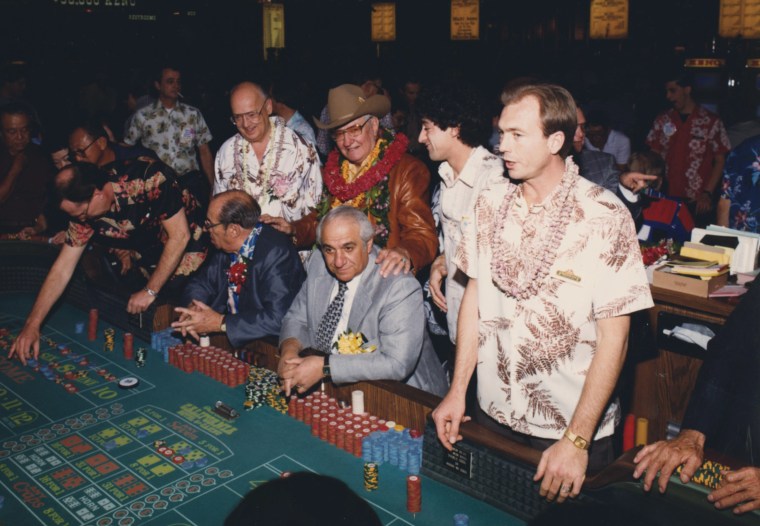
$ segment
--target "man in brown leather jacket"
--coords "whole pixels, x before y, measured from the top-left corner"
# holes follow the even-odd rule
[[[418,270],[430,264],[438,251],[438,242],[428,197],[430,174],[424,164],[406,152],[408,140],[402,133],[394,134],[380,126],[378,119],[389,112],[390,102],[385,95],[375,95],[365,98],[360,86],[345,84],[330,90],[328,98],[328,122],[314,121],[320,129],[332,130],[337,148],[332,151],[323,170],[323,198],[317,210],[297,221],[289,223],[282,219],[264,215],[260,218],[293,237],[296,246],[307,247],[314,244],[316,226],[319,219],[331,209],[340,205],[350,205],[365,211],[375,226],[375,243],[382,247],[376,261],[383,276]]]

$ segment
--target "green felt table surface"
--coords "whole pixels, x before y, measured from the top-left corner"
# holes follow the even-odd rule
[[[105,352],[103,330],[110,325],[100,320],[97,341],[87,342],[87,313],[62,303],[50,315],[42,331],[40,364],[58,363],[57,373],[88,371],[86,376],[71,381],[79,390],[72,394],[37,370],[6,358],[10,335],[0,337],[0,390],[0,525],[107,524],[219,524],[247,491],[285,471],[310,471],[339,478],[374,506],[384,525],[449,525],[455,513],[468,514],[471,526],[526,524],[502,511],[433,480],[422,478],[422,512],[414,516],[406,511],[406,473],[388,464],[381,465],[379,490],[368,493],[363,488],[362,460],[312,436],[306,425],[267,407],[243,412],[244,387],[230,388],[198,373],[187,374],[163,362],[161,354],[149,349],[145,368],[122,358],[122,331],[116,328],[114,352]],[[0,326],[15,336],[31,306],[32,296],[0,293]],[[162,440],[189,459],[206,459],[207,466],[184,468],[155,451],[154,440]],[[229,422],[211,411],[218,400],[240,411],[240,417]],[[120,378],[133,375],[141,381],[136,388],[125,390],[106,378],[108,373]],[[75,334],[75,324],[85,323],[85,333]],[[56,347],[64,343],[71,352],[64,356]],[[135,339],[135,348],[149,344]],[[150,432],[138,439],[138,430]]]

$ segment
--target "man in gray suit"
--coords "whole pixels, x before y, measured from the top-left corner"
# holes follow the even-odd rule
[[[307,278],[284,319],[280,336],[281,357],[278,369],[286,395],[290,395],[291,388],[303,393],[323,378],[331,378],[335,384],[368,380],[398,380],[436,395],[445,395],[448,385],[443,369],[437,358],[426,330],[421,288],[413,275],[401,273],[383,278],[375,261],[378,251],[373,245],[374,228],[364,213],[350,206],[340,206],[327,213],[317,227],[317,239],[322,254],[313,254],[307,265]],[[340,337],[347,332],[362,334],[366,340],[359,354],[344,354],[346,345],[338,345]]]

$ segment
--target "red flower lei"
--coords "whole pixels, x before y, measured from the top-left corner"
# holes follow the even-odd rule
[[[385,151],[380,160],[371,167],[361,176],[351,183],[347,183],[341,175],[340,164],[347,161],[340,154],[337,147],[330,153],[323,174],[323,180],[327,189],[332,196],[338,198],[341,202],[345,202],[372,188],[379,182],[384,179],[406,151],[409,141],[403,133],[397,133],[394,139]]]
[[[246,261],[238,261],[229,268],[228,273],[228,279],[230,284],[235,286],[235,293],[239,295],[246,280],[248,267]]]

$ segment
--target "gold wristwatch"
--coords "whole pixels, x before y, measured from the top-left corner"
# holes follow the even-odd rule
[[[582,450],[588,450],[590,445],[589,441],[582,437],[574,433],[568,428],[564,431],[564,437],[568,439],[578,448]]]

